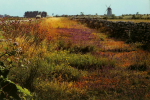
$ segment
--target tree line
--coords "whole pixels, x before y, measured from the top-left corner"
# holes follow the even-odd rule
[[[47,12],[43,11],[44,12],[34,11],[27,11],[24,13],[24,17],[28,18],[32,18],[38,16],[36,15],[41,15],[41,17],[46,17],[47,16]]]

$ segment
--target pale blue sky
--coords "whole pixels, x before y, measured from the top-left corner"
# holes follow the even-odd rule
[[[0,14],[8,14],[14,16],[23,16],[25,11],[44,11],[48,12],[49,15],[52,15],[53,12],[55,16],[56,14],[60,15],[64,14],[73,15],[80,14],[80,12],[84,12],[84,14],[94,14],[98,13],[99,15],[103,15],[106,10],[106,4],[108,7],[111,3],[111,6],[113,14],[117,15],[128,14],[134,14],[137,12],[141,13],[142,14],[150,14],[150,0],[0,0]]]

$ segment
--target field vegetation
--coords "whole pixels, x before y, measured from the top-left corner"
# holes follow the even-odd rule
[[[150,53],[139,48],[138,48],[140,44],[136,43],[127,44],[123,41],[116,40],[108,36],[104,33],[101,33],[97,30],[91,29],[85,26],[78,22],[64,18],[57,18],[48,18],[37,20],[32,20],[25,22],[18,21],[12,22],[7,19],[1,19],[0,28],[0,75],[1,73],[0,82],[0,99],[9,100],[13,98],[20,100],[28,100],[32,99],[39,100],[111,100],[150,100]]]

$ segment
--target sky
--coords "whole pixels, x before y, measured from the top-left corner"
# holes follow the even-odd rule
[[[102,15],[106,14],[106,11],[107,7],[105,6],[110,6],[111,4],[112,12],[112,13],[118,16],[124,14],[135,14],[138,12],[141,14],[150,14],[150,0],[0,0],[0,14],[5,15],[3,14],[7,14],[13,16],[18,16],[23,17],[24,13],[27,11],[45,11],[49,14],[47,15],[52,15],[53,12],[55,16],[56,15],[61,15],[65,14],[70,15],[76,15],[81,13],[79,12],[84,12],[84,14],[90,14],[92,15],[97,13],[98,15]]]

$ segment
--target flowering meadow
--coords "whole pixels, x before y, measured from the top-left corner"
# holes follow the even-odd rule
[[[150,100],[150,53],[141,49],[140,47],[141,43],[133,43],[127,44],[123,41],[117,40],[109,37],[109,35],[102,33],[97,30],[91,29],[80,23],[76,21],[71,20],[67,18],[54,18],[46,18],[35,20],[36,19],[20,20],[15,20],[11,21],[6,18],[0,19],[0,75],[1,73],[0,82],[0,99],[9,100],[15,99],[20,100],[111,100]]]

